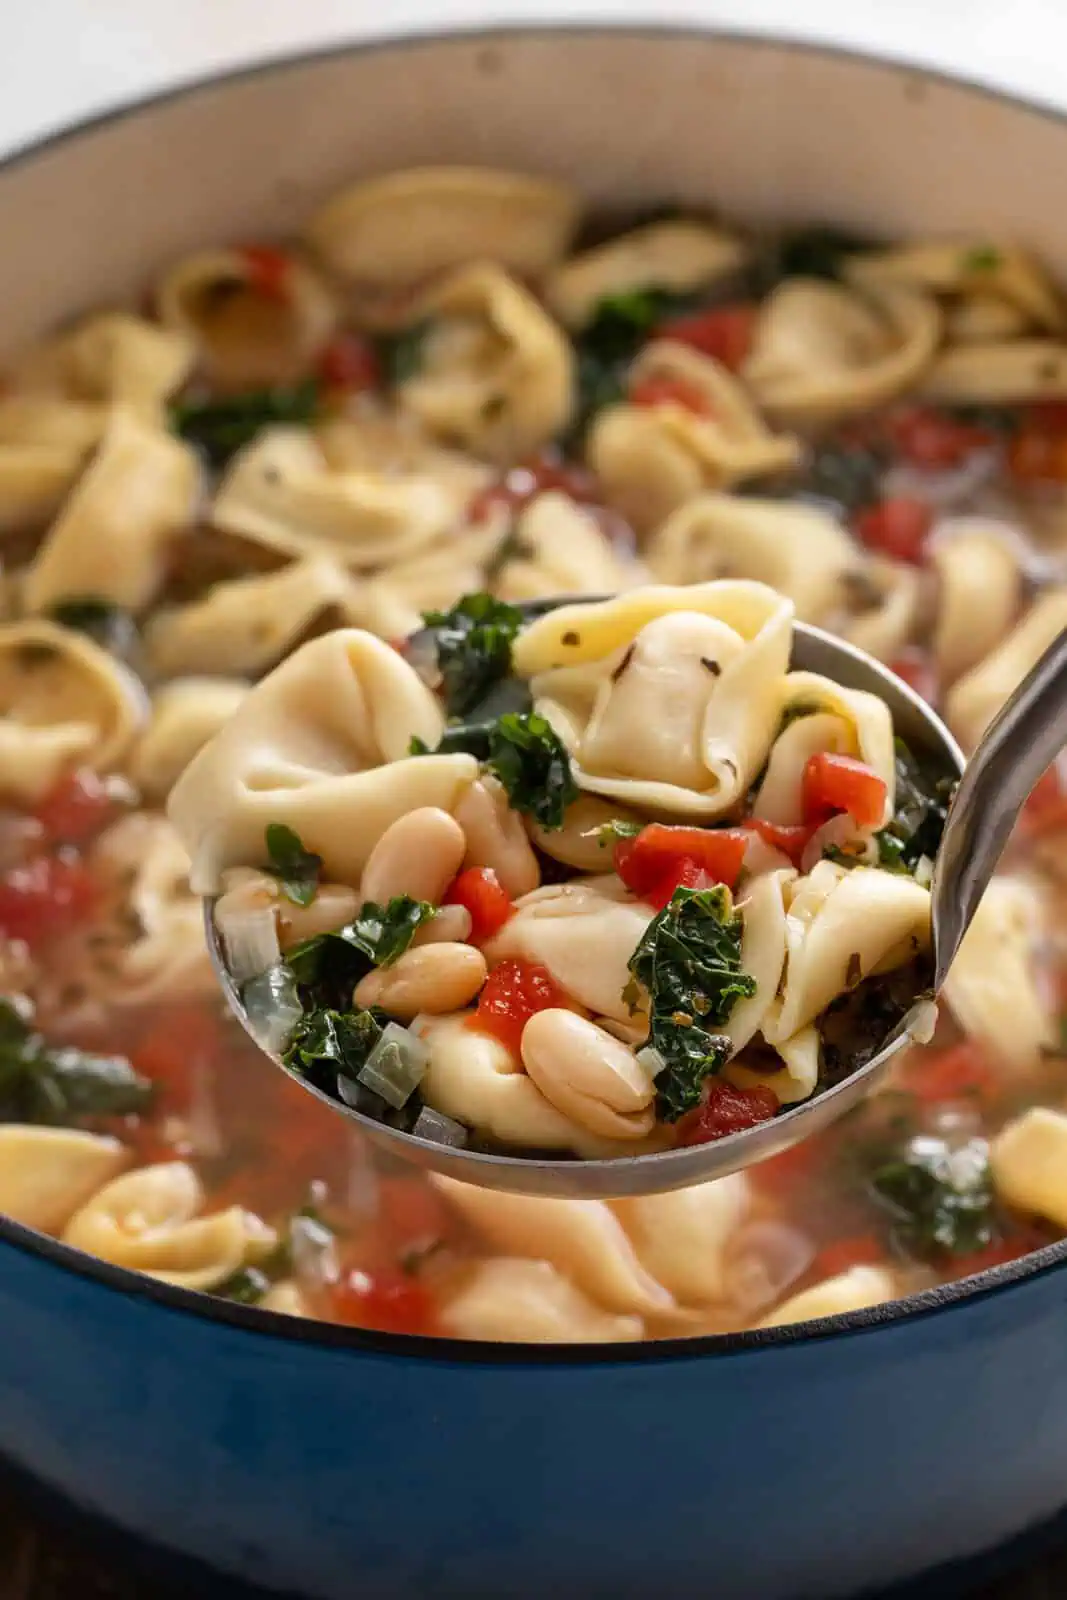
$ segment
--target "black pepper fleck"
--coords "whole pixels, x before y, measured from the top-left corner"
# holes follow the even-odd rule
[[[701,663],[710,674],[714,677],[720,676],[722,671],[721,665],[716,661],[710,658],[704,657],[700,657]]]
[[[568,630],[562,634],[561,639],[562,644],[571,647],[575,647],[579,645],[581,641],[579,632]]]
[[[617,682],[621,677],[632,660],[636,650],[636,644],[632,642],[625,652],[621,660],[611,674],[612,681]]]

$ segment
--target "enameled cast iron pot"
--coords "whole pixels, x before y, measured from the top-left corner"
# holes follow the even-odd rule
[[[20,1474],[123,1531],[245,1579],[319,1600],[531,1600],[545,1596],[835,1600],[939,1570],[936,1593],[950,1594],[969,1560],[1051,1520],[1067,1506],[1067,1243],[958,1287],[795,1330],[591,1351],[438,1343],[298,1322],[160,1286],[0,1221],[0,1456]],[[87,126],[13,160],[0,173],[0,348],[22,341],[62,317],[140,288],[167,260],[196,245],[286,231],[349,178],[418,162],[475,161],[565,175],[600,202],[710,201],[739,219],[821,219],[902,233],[960,231],[1022,239],[1067,275],[1067,210],[1061,201],[1067,127],[1050,116],[905,69],[782,45],[658,32],[546,32],[412,42],[336,53],[214,82]]]

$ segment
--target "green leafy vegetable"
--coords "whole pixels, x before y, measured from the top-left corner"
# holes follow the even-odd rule
[[[995,247],[988,245],[979,245],[965,252],[962,258],[961,265],[964,272],[981,274],[995,272],[1002,266],[1002,255]]]
[[[734,911],[729,890],[722,886],[704,890],[677,889],[669,902],[648,927],[628,964],[633,980],[627,991],[627,1001],[636,1007],[644,987],[650,1002],[650,1027],[646,1043],[665,1064],[657,1076],[657,1109],[662,1120],[674,1121],[699,1103],[703,1081],[721,1069],[729,1052],[729,1039],[714,1031],[727,1021],[737,1002],[756,993],[756,981],[741,969],[742,918]]]
[[[296,832],[284,824],[272,823],[266,826],[265,839],[271,871],[278,879],[283,892],[295,904],[308,907],[314,900],[317,892],[322,862],[321,856],[306,850]]]
[[[170,409],[170,423],[174,432],[203,451],[211,465],[216,468],[224,467],[235,453],[249,443],[265,427],[278,424],[307,424],[315,419],[319,401],[319,389],[314,379],[295,386],[263,389],[223,398],[203,400],[187,399],[174,403]]]
[[[919,1134],[905,1146],[900,1156],[875,1169],[870,1181],[875,1198],[889,1209],[902,1243],[913,1253],[927,1259],[972,1253],[991,1243],[996,1234],[996,1215],[986,1140],[973,1138],[953,1149],[943,1139]]]
[[[127,661],[135,650],[139,640],[137,624],[132,615],[123,608],[101,597],[86,596],[70,598],[55,605],[51,612],[53,619],[62,626],[83,633],[110,653]]]
[[[605,406],[619,400],[623,395],[627,370],[636,353],[658,324],[669,316],[695,307],[698,298],[654,287],[645,287],[606,296],[599,301],[590,320],[575,338],[578,396],[576,432],[579,436],[593,415]]]
[[[546,718],[533,711],[523,713],[509,713],[500,717],[490,730],[487,765],[503,785],[512,808],[532,817],[548,830],[562,827],[566,807],[578,798],[579,791],[572,773],[566,749]]]
[[[386,385],[391,388],[397,387],[418,375],[422,367],[425,341],[431,325],[427,319],[395,334],[382,337],[377,342],[377,352],[380,366]]]
[[[647,826],[643,822],[620,819],[613,819],[592,830],[592,834],[596,838],[598,845],[605,849],[611,849],[618,840],[635,838]]]
[[[272,1278],[260,1268],[250,1266],[238,1270],[216,1287],[213,1292],[216,1297],[238,1304],[253,1305],[258,1304],[271,1289],[273,1282]]]
[[[328,1008],[316,1008],[308,1012],[296,1028],[283,1058],[285,1065],[305,1077],[317,1087],[336,1097],[338,1080],[342,1076],[354,1082],[382,1033],[383,1022],[369,1010],[344,1011]]]
[[[323,981],[349,988],[372,967],[390,966],[409,947],[417,929],[436,914],[436,908],[428,902],[417,901],[407,896],[396,896],[384,907],[372,902],[366,902],[354,920],[340,929],[315,936],[297,945],[287,954],[286,964],[302,987],[313,989]]]
[[[804,484],[804,493],[818,499],[829,501],[850,515],[877,503],[881,496],[881,485],[887,462],[885,454],[876,448],[856,443],[846,444],[827,443],[813,448],[808,464]]]
[[[153,1095],[153,1083],[137,1073],[126,1057],[97,1055],[71,1046],[50,1046],[34,1028],[32,1008],[8,998],[0,1000],[0,1120],[59,1126],[75,1124],[87,1117],[125,1114],[143,1110]]]
[[[434,638],[447,711],[450,717],[464,717],[474,709],[496,683],[509,676],[512,642],[523,624],[523,614],[519,608],[497,600],[487,593],[466,594],[449,612],[431,611],[425,614],[424,621]]]
[[[868,238],[833,226],[817,225],[789,232],[776,241],[773,252],[773,271],[775,280],[793,276],[813,277],[833,281],[841,278],[843,262],[847,256],[871,248],[872,241]]]
[[[879,864],[893,870],[913,873],[922,858],[934,859],[938,850],[955,784],[951,778],[931,780],[924,774],[918,762],[905,743],[898,739],[896,743],[896,809],[892,821],[876,835],[879,854]]]

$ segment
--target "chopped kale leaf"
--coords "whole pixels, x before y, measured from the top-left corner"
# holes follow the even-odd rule
[[[651,286],[606,296],[599,301],[591,318],[575,339],[578,376],[578,396],[576,433],[579,437],[597,411],[623,398],[628,367],[641,346],[664,319],[694,308],[699,302],[699,296],[686,295]]]
[[[844,258],[872,247],[872,239],[833,226],[817,225],[786,233],[773,243],[769,264],[770,281],[767,289],[785,278],[796,276],[813,277],[831,281],[840,279]]]
[[[498,719],[489,731],[489,750],[486,764],[503,785],[512,808],[530,816],[548,830],[562,827],[566,807],[578,798],[578,788],[573,776],[567,751],[549,721],[537,712],[524,713],[506,713]]]
[[[349,990],[371,967],[392,965],[409,946],[418,928],[436,914],[434,905],[397,895],[384,907],[372,902],[365,903],[353,921],[337,930],[313,936],[294,947],[286,956],[286,964],[302,988],[314,990],[322,983],[329,984],[331,993],[338,988]]]
[[[307,906],[313,902],[317,892],[323,859],[317,854],[307,851],[296,832],[284,824],[270,823],[265,830],[265,840],[272,874],[277,878],[285,895],[296,905]]]
[[[313,379],[295,386],[268,388],[222,398],[200,400],[187,399],[176,402],[170,407],[170,426],[178,435],[201,450],[212,467],[221,468],[263,429],[275,424],[307,424],[315,419],[319,401],[319,387]]]
[[[714,1031],[727,1021],[737,1002],[756,993],[756,981],[741,970],[742,923],[726,887],[704,890],[679,889],[646,930],[628,965],[633,978],[627,997],[636,1005],[644,988],[650,1000],[650,1026],[646,1045],[665,1063],[657,1075],[657,1109],[662,1120],[674,1121],[699,1104],[704,1079],[720,1071],[729,1053],[729,1039]]]
[[[992,1242],[996,1235],[997,1220],[986,1140],[973,1138],[954,1148],[944,1140],[930,1135],[917,1135],[906,1144],[896,1158],[878,1167],[869,1178],[873,1195],[891,1214],[899,1239],[909,1251],[925,1259],[937,1260],[946,1256],[971,1254]]]
[[[123,660],[129,660],[136,650],[139,640],[139,635],[136,621],[128,611],[104,598],[92,596],[70,597],[56,604],[51,611],[52,618],[62,626],[84,634],[111,654]]]
[[[430,320],[423,320],[394,334],[379,338],[376,342],[378,360],[387,387],[395,388],[419,375],[423,364],[424,344],[431,325]]]
[[[153,1084],[138,1073],[124,1056],[102,1056],[71,1046],[50,1046],[33,1027],[32,1009],[9,998],[0,999],[0,1120],[67,1127],[94,1116],[126,1114],[143,1110],[152,1098]]]
[[[956,781],[949,778],[930,780],[904,741],[897,739],[896,744],[896,809],[892,821],[876,835],[880,864],[890,869],[912,873],[922,858],[934,859],[939,847]]]
[[[342,1011],[330,1008],[316,1008],[307,1012],[295,1030],[283,1058],[285,1065],[305,1078],[316,1087],[335,1097],[338,1093],[338,1082],[341,1077],[354,1082],[381,1035],[384,1022],[370,1010]]]
[[[446,709],[450,717],[464,717],[476,707],[496,684],[507,677],[510,670],[512,642],[523,624],[523,614],[519,608],[497,600],[487,593],[465,595],[449,612],[432,611],[425,614],[424,621],[434,638]]]

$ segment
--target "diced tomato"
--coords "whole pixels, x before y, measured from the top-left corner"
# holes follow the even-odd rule
[[[381,1176],[378,1183],[380,1210],[379,1223],[393,1251],[400,1254],[428,1246],[447,1237],[454,1231],[451,1212],[437,1191],[422,1179]]]
[[[707,830],[699,828],[654,823],[647,826],[634,838],[617,840],[613,854],[615,871],[631,892],[661,909],[669,901],[676,887],[705,887],[722,883],[732,888],[737,882],[747,846],[747,835],[740,829]]]
[[[165,1107],[169,1109],[185,1109],[189,1101],[193,1075],[199,1070],[209,1070],[213,1061],[220,1059],[224,1043],[222,1026],[214,1016],[201,1009],[176,1009],[157,1017],[130,1049],[130,1057],[136,1069],[155,1084]]]
[[[1012,477],[1019,483],[1067,483],[1067,430],[1058,431],[1037,425],[1027,424],[1010,441],[1007,452],[1007,464]]]
[[[990,447],[995,441],[995,436],[990,430],[959,421],[932,408],[916,406],[899,412],[887,420],[887,432],[904,460],[920,468],[943,469],[957,466],[976,450]]]
[[[915,647],[905,647],[901,654],[890,662],[890,669],[926,701],[933,703],[937,697],[937,680],[933,663],[925,653]]]
[[[434,1333],[435,1323],[433,1301],[428,1289],[418,1278],[400,1269],[381,1268],[372,1274],[355,1267],[329,1290],[329,1303],[332,1319],[341,1323],[381,1331],[414,1334]]]
[[[902,562],[920,564],[924,558],[925,544],[933,522],[933,513],[924,503],[911,497],[900,496],[884,500],[855,514],[854,523],[855,533],[867,547]]]
[[[1026,421],[1031,422],[1050,432],[1059,432],[1067,435],[1067,400],[1041,400],[1031,403],[1026,409],[1024,415]]]
[[[342,331],[335,336],[324,349],[319,359],[319,377],[327,388],[340,389],[353,393],[359,393],[377,388],[381,378],[380,364],[372,344],[365,337],[350,331]]]
[[[10,938],[23,940],[32,948],[38,948],[83,920],[91,913],[97,903],[97,888],[89,871],[81,862],[57,856],[39,856],[23,865],[13,868],[0,879],[0,932]]]
[[[771,1089],[763,1087],[739,1088],[723,1080],[716,1080],[711,1085],[701,1106],[681,1119],[678,1126],[680,1144],[687,1145],[709,1142],[758,1125],[774,1117],[779,1109],[779,1102]]]
[[[780,1197],[792,1197],[798,1187],[811,1177],[821,1160],[825,1145],[816,1137],[799,1142],[776,1156],[754,1164],[749,1170],[750,1175],[760,1189]]]
[[[769,846],[785,854],[795,866],[799,867],[801,858],[815,830],[812,824],[782,825],[764,819],[751,817],[744,820],[744,829],[755,833]]]
[[[472,919],[472,942],[479,943],[488,940],[500,930],[513,914],[514,907],[492,869],[479,867],[466,869],[457,876],[446,892],[442,903],[461,905],[467,909]]]
[[[758,310],[755,305],[737,304],[687,316],[669,319],[654,329],[652,337],[676,340],[718,361],[732,371],[737,371],[743,363],[751,346]]]
[[[470,522],[482,521],[498,508],[516,512],[538,495],[550,491],[558,491],[580,504],[597,503],[600,492],[594,475],[585,467],[564,461],[551,452],[546,451],[512,468],[500,479],[478,492],[467,509]]]
[[[291,259],[285,252],[271,246],[249,245],[238,248],[245,265],[249,286],[266,298],[282,301],[288,300],[290,291]]]
[[[1019,828],[1024,837],[1033,837],[1067,827],[1067,795],[1058,765],[1054,764],[1043,775],[1027,800],[1020,819]]]
[[[713,408],[707,396],[693,383],[680,376],[651,376],[637,382],[630,388],[628,398],[632,404],[642,407],[650,407],[672,404],[696,415],[709,416],[713,414]]]
[[[500,962],[491,972],[479,996],[475,1013],[469,1025],[492,1035],[518,1055],[523,1030],[530,1017],[542,1010],[566,1006],[567,998],[545,967],[528,961],[511,959]]]
[[[809,823],[820,825],[836,813],[848,812],[860,827],[877,827],[883,819],[887,790],[885,782],[866,764],[850,756],[827,752],[816,752],[806,763],[802,779],[802,807],[805,818]]]
[[[823,1245],[816,1254],[811,1269],[813,1276],[820,1279],[835,1276],[861,1265],[876,1265],[884,1262],[886,1255],[885,1247],[877,1235],[871,1233],[842,1238]]]
[[[995,1086],[995,1075],[979,1046],[973,1040],[964,1040],[940,1051],[918,1053],[909,1061],[904,1077],[907,1088],[924,1104],[934,1104],[964,1097],[985,1095]]]
[[[64,776],[37,806],[36,816],[49,843],[79,845],[88,842],[114,817],[117,807],[115,797],[105,781],[90,769],[79,769]]]

